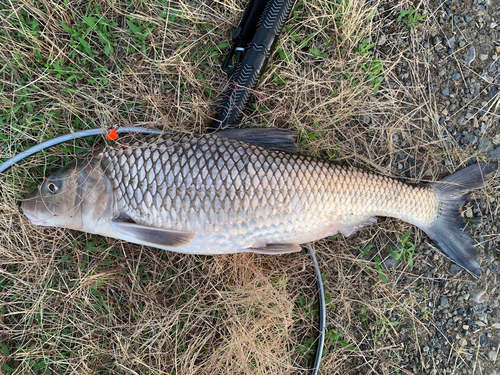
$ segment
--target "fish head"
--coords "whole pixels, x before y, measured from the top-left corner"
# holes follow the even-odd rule
[[[31,193],[21,204],[24,214],[36,225],[60,227],[95,233],[100,221],[110,216],[112,196],[110,183],[100,167],[99,161],[94,159],[90,161],[79,159],[68,164],[49,177]]]

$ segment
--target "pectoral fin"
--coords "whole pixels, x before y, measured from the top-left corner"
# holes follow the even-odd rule
[[[177,247],[189,244],[196,234],[191,232],[177,231],[154,227],[147,226],[131,222],[117,221],[111,221],[112,227],[123,234],[133,237],[141,241],[149,243],[153,246],[157,245],[172,247]]]
[[[266,254],[283,254],[295,252],[299,252],[301,249],[300,245],[296,244],[267,244],[266,246],[257,248],[247,248],[248,251],[257,253]]]

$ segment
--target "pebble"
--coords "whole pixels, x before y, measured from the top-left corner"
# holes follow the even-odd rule
[[[493,159],[500,160],[500,147],[496,147],[496,148],[491,150],[487,153],[487,157],[491,159]]]
[[[439,301],[439,305],[444,308],[448,308],[449,307],[449,303],[448,299],[444,296],[441,296]]]
[[[441,90],[442,95],[447,96],[451,95],[450,94],[449,89],[447,88],[445,88]]]
[[[483,347],[487,347],[489,345],[489,341],[487,339],[483,334],[481,337],[480,335],[480,345]]]
[[[466,339],[462,337],[461,339],[460,337],[459,344],[461,347],[465,347],[467,345],[467,341]]]
[[[385,44],[387,40],[386,36],[383,34],[382,33],[377,42],[377,44],[381,46]]]
[[[470,46],[463,58],[464,60],[465,65],[470,65],[475,59],[476,55],[476,51],[474,46]]]
[[[473,218],[473,213],[471,208],[469,206],[465,212],[465,216],[468,218]]]
[[[473,301],[480,304],[489,300],[489,296],[486,291],[487,290],[476,290],[472,295],[472,297]]]
[[[483,137],[479,139],[478,150],[481,151],[486,151],[491,145],[491,141],[488,139],[484,137]]]
[[[450,48],[454,48],[454,46],[456,39],[455,41],[455,36],[451,36],[450,38],[445,38],[447,37],[444,38],[446,46]]]
[[[490,266],[490,270],[495,273],[498,274],[500,274],[500,266],[496,264],[494,264]]]
[[[467,137],[468,142],[473,145],[477,143],[478,139],[478,137],[472,134],[468,134]]]
[[[481,313],[487,310],[487,307],[485,305],[481,304],[474,306],[473,309],[476,313]]]
[[[452,78],[453,80],[457,80],[461,78],[461,74],[460,73],[457,73],[453,74]]]
[[[450,267],[450,272],[453,276],[457,276],[462,270],[463,269],[459,266],[455,264],[452,264]]]
[[[496,358],[497,358],[497,354],[496,350],[492,350],[488,352],[488,357],[490,361],[495,362]]]
[[[485,61],[488,59],[488,55],[486,54],[480,54],[479,56],[480,60]]]
[[[500,91],[500,87],[495,85],[491,87],[488,93],[488,97],[491,99],[493,99]]]

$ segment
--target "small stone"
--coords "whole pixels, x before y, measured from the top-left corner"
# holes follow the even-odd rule
[[[497,352],[496,350],[492,350],[488,352],[488,357],[491,362],[495,362],[497,357]]]
[[[496,85],[491,87],[488,93],[488,97],[491,99],[492,99],[496,96],[497,96],[500,91],[500,86],[496,86]]]
[[[369,124],[371,123],[371,119],[370,116],[365,115],[361,115],[360,117],[360,121],[364,123],[365,124]]]
[[[467,209],[465,213],[465,216],[468,218],[473,218],[473,212],[471,208],[470,207],[468,208]]]
[[[489,341],[487,339],[483,334],[481,337],[480,335],[480,345],[483,347],[487,347],[489,345]]]
[[[498,145],[500,145],[500,134],[498,134],[494,136],[493,141],[492,139],[493,144]]]
[[[465,119],[468,120],[472,119],[474,116],[475,115],[469,112],[465,115]]]
[[[486,302],[489,300],[489,296],[486,291],[487,290],[476,290],[472,295],[472,297],[473,301],[479,304],[483,304],[481,303]]]
[[[445,38],[447,37],[444,38],[446,46],[450,48],[454,48],[455,40],[455,36],[451,36],[450,38]]]
[[[392,140],[395,142],[397,142],[399,140],[399,136],[397,134],[393,134],[392,136]]]
[[[498,300],[495,300],[491,301],[491,302],[489,306],[492,309],[494,309],[500,306],[500,302]]]
[[[492,328],[499,329],[500,329],[500,323],[496,323],[492,325]]]
[[[463,269],[459,266],[455,264],[452,264],[450,267],[450,272],[453,276],[457,276],[462,270]]]
[[[467,331],[468,331],[470,327],[468,326],[470,325],[463,325],[462,328]]]
[[[486,151],[491,145],[491,141],[488,139],[484,137],[483,137],[479,139],[478,150],[481,151]]]
[[[386,34],[382,34],[379,38],[377,42],[377,44],[381,46],[385,44],[387,40],[386,36],[384,35]]]
[[[383,260],[382,264],[381,264],[383,268],[388,270],[392,269],[396,269],[401,262],[401,261],[396,259],[390,255]]]
[[[480,60],[485,61],[488,59],[488,55],[486,54],[480,54],[479,56]]]
[[[400,162],[399,164],[398,162],[397,167],[399,170],[403,169],[403,166]]]
[[[462,337],[461,339],[460,337],[459,344],[461,347],[465,347],[467,345],[467,341],[466,339]]]
[[[470,135],[467,135],[467,139],[470,144],[474,145],[478,140],[477,136],[476,136],[472,134],[468,134]]]
[[[473,309],[476,313],[481,313],[487,310],[487,307],[485,305],[481,304],[474,306]]]
[[[464,60],[465,65],[470,65],[475,59],[476,55],[476,51],[474,46],[470,46],[463,58]]]
[[[441,90],[442,95],[447,96],[451,95],[450,94],[449,89],[447,88],[445,88]]]
[[[453,80],[457,80],[461,78],[461,74],[460,73],[457,73],[453,74],[452,78]]]
[[[493,159],[500,160],[500,147],[496,147],[495,149],[491,150],[487,153],[487,157],[491,159]]]
[[[496,46],[495,49],[497,53],[500,53],[500,46]]]
[[[449,307],[449,303],[448,299],[444,296],[441,296],[439,301],[439,305],[444,308],[448,308]]]

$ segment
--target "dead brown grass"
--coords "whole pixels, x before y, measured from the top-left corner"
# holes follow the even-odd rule
[[[0,339],[5,357],[3,361],[18,374],[64,373],[89,374],[308,374],[317,335],[316,291],[310,262],[306,254],[272,257],[258,255],[186,256],[59,229],[34,227],[26,221],[18,205],[20,199],[44,177],[78,153],[77,147],[90,149],[94,141],[80,141],[66,149],[59,147],[30,159],[1,176],[0,205]],[[8,156],[42,140],[80,128],[134,124],[187,132],[202,132],[208,126],[229,83],[218,70],[221,53],[216,46],[226,42],[242,14],[243,4],[233,1],[124,2],[98,1],[91,4],[25,0],[1,5],[0,35],[2,135],[0,157]],[[274,58],[253,96],[253,104],[245,111],[244,123],[297,129],[305,153],[329,157],[410,181],[433,180],[452,169],[442,164],[447,159],[455,168],[469,157],[445,141],[434,98],[429,91],[430,67],[424,52],[402,23],[388,22],[381,31],[381,20],[408,3],[334,2],[315,0],[298,5],[276,48],[290,59]],[[420,350],[418,341],[432,317],[425,308],[431,298],[432,282],[404,266],[387,275],[388,283],[381,281],[373,256],[384,257],[386,244],[398,240],[411,226],[388,219],[383,224],[349,238],[321,242],[316,246],[329,300],[327,345],[322,367],[323,374],[398,373],[402,356]],[[95,51],[91,60],[62,26],[80,24],[91,12],[117,24],[110,28],[114,45],[108,56],[96,30],[91,30],[84,38]],[[383,82],[377,94],[367,79],[367,66],[377,57],[382,63]],[[390,33],[394,39],[374,55],[361,49],[362,42],[374,43],[380,35]],[[127,18],[155,29],[142,41],[131,33]],[[425,264],[428,248],[421,234],[413,230],[412,241],[422,244],[419,262]],[[358,248],[375,245],[369,256],[358,260]],[[73,69],[77,77],[57,72],[54,63]],[[39,32],[33,32],[23,20],[38,20]],[[403,83],[398,72],[405,63],[410,73]],[[313,55],[312,48],[328,54],[327,59]],[[417,363],[418,372],[430,365]],[[382,14],[376,10],[383,4],[387,11]],[[395,133],[405,145],[393,141]]]

